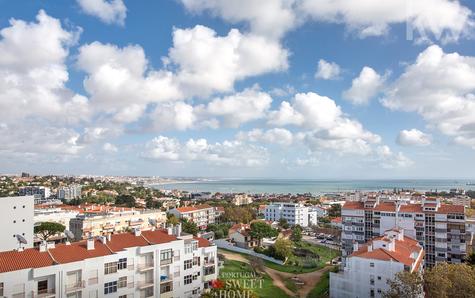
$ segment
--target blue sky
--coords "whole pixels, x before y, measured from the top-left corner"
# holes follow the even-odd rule
[[[88,0],[66,1],[0,1],[0,168],[6,173],[29,171],[34,173],[128,175],[260,177],[341,179],[348,178],[475,178],[475,88],[474,3],[466,1],[430,0],[361,1],[287,0],[240,1],[207,0],[122,1]],[[408,39],[407,28],[413,28],[413,38]]]

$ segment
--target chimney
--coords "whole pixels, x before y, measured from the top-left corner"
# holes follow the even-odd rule
[[[359,245],[357,241],[354,241],[353,246],[353,251],[355,252],[359,250]]]
[[[55,243],[54,242],[50,242],[46,244],[46,249],[51,249],[55,248]]]
[[[111,233],[108,233],[107,236],[107,241],[109,241],[110,243],[111,239]]]
[[[370,252],[373,250],[373,243],[370,243],[367,247],[367,251]]]
[[[180,237],[181,235],[182,230],[182,226],[181,223],[178,223],[175,227],[176,230],[175,235],[176,237]]]
[[[47,243],[46,241],[42,241],[39,246],[39,251],[42,252],[46,252],[47,250]]]
[[[87,239],[87,250],[94,250],[94,240],[95,242],[94,238],[91,237]]]
[[[168,235],[172,235],[173,233],[173,228],[172,227],[168,227],[167,230]]]
[[[101,236],[99,237],[101,242],[104,244],[108,243],[107,242],[107,240],[106,236]]]
[[[141,230],[138,228],[137,227],[134,231],[134,235],[138,237],[139,236],[141,235]]]

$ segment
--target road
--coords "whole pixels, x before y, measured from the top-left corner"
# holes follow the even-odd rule
[[[336,250],[340,251],[340,246],[332,244],[325,243],[321,243],[321,240],[311,236],[304,235],[302,239],[307,242],[314,245],[319,245],[323,246]]]

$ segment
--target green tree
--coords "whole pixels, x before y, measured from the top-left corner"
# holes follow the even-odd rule
[[[182,224],[182,228],[183,232],[190,234],[192,234],[195,236],[198,234],[199,230],[198,226],[194,222],[186,220],[187,219],[183,219],[181,220]]]
[[[282,260],[286,261],[288,257],[292,256],[292,243],[291,241],[287,239],[280,238],[276,240],[274,245],[275,257]]]
[[[475,253],[470,253],[466,258],[466,262],[468,265],[475,266]]]
[[[179,223],[180,223],[180,221],[176,216],[172,214],[168,214],[167,217],[167,224],[174,226],[175,225]]]
[[[295,242],[300,242],[302,239],[302,232],[303,230],[301,226],[300,225],[296,225],[292,230],[291,240]]]
[[[279,223],[278,223],[280,227],[284,229],[288,229],[289,227],[289,225],[287,219],[284,218],[280,218],[279,221]]]
[[[268,224],[262,221],[257,221],[252,223],[250,229],[251,227],[250,236],[254,238],[259,240],[260,243],[263,238],[265,238],[273,237],[277,236],[278,232],[277,230],[273,228]]]
[[[417,272],[413,272],[403,271],[396,274],[394,280],[388,280],[389,290],[385,291],[382,296],[385,298],[397,298],[401,297],[410,298],[417,298],[423,296],[423,282],[422,275]]]
[[[131,207],[135,207],[135,198],[131,195],[126,194],[122,194],[122,195],[117,196],[115,200],[115,205],[121,206],[125,206],[131,208]]]
[[[65,228],[65,226],[59,223],[53,222],[41,222],[40,224],[34,227],[34,232],[37,237],[44,241],[46,241],[52,236],[56,235],[56,234],[64,232]]]
[[[328,212],[329,217],[333,217],[332,218],[336,217],[340,217],[341,215],[341,205],[339,204],[332,204]]]
[[[475,268],[472,267],[465,264],[456,264],[440,263],[430,269],[425,271],[423,278],[424,280],[424,286],[427,296],[433,298],[462,297],[475,297]]]

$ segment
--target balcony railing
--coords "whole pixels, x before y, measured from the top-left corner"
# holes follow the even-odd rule
[[[44,298],[48,297],[55,296],[55,288],[50,288],[52,289],[38,290],[38,293],[33,297],[39,297]]]
[[[150,270],[154,268],[154,264],[150,262],[151,263],[138,264],[137,266],[138,270],[142,272],[142,271],[146,271]]]
[[[66,285],[66,292],[71,292],[76,291],[85,287],[85,282],[84,280],[82,281],[78,281],[78,282]]]
[[[173,263],[173,258],[167,258],[169,259],[164,259],[160,261],[160,265],[167,265]]]
[[[94,285],[98,283],[98,278],[96,277],[94,278],[89,278],[88,281],[88,285]]]
[[[140,281],[138,282],[138,286],[140,289],[144,289],[150,287],[154,285],[153,280],[148,280],[150,281]]]

